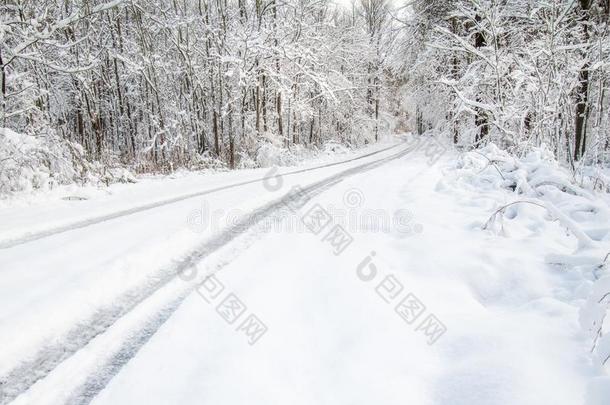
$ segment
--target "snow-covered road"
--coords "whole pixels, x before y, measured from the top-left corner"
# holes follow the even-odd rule
[[[227,231],[236,219],[278,200],[293,183],[308,187],[318,183],[333,182],[353,172],[365,169],[368,165],[381,163],[405,149],[399,146],[387,145],[335,164],[316,165],[295,170],[281,170],[283,189],[264,188],[265,169],[242,172],[238,182],[233,172],[212,176],[192,176],[174,181],[151,182],[88,201],[55,201],[47,205],[6,209],[2,213],[3,235],[10,235],[2,244],[0,259],[2,274],[0,304],[0,357],[0,402],[7,402],[50,373],[60,363],[87,345],[93,338],[105,332],[120,319],[154,294],[156,298],[147,300],[156,303],[179,302],[192,286],[175,277],[177,270],[183,270],[224,245],[238,233]],[[215,208],[205,223],[192,216],[208,207]],[[156,310],[151,309],[140,316],[147,318]]]
[[[545,263],[546,254],[568,252],[574,242],[565,236],[542,237],[533,230],[506,239],[479,229],[497,203],[494,197],[456,189],[444,181],[443,160],[431,166],[424,155],[400,145],[350,162],[263,180],[266,170],[187,178],[129,188],[115,195],[86,201],[65,201],[17,213],[7,209],[2,212],[4,249],[0,249],[0,403],[31,404],[272,404],[542,404],[582,404],[588,377],[593,374],[586,352],[586,340],[577,320],[578,307],[572,303],[573,279]],[[240,182],[244,184],[162,204],[158,202]]]

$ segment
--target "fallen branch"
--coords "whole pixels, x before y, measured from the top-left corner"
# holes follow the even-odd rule
[[[522,203],[534,205],[546,209],[548,213],[554,217],[576,237],[578,241],[578,245],[579,249],[589,247],[593,245],[593,241],[569,218],[555,207],[552,203],[547,201],[543,204],[536,202],[524,200],[518,200],[505,205],[497,209],[486,222],[482,229],[488,230],[497,216],[505,211],[510,206]]]
[[[481,153],[475,150],[472,151],[482,156],[488,160],[490,162],[488,163],[494,166],[494,167],[498,172],[504,181],[506,179],[503,175],[499,169],[495,164],[495,162],[488,157]]]
[[[484,230],[488,230],[495,220],[496,216],[501,213],[505,213],[503,212],[509,207],[513,205],[521,203],[530,204],[541,207],[546,209],[546,207],[542,204],[530,201],[522,200],[518,200],[520,201],[515,201],[505,205],[499,208],[491,215],[482,228]]]

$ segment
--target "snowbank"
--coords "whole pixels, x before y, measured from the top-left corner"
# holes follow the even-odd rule
[[[565,245],[574,250],[546,257],[548,265],[557,266],[570,274],[577,274],[579,279],[574,282],[573,301],[580,305],[580,324],[589,337],[592,360],[600,369],[610,370],[610,322],[607,318],[610,311],[610,200],[608,174],[604,169],[591,167],[582,168],[575,174],[557,162],[550,151],[544,148],[535,148],[521,158],[513,156],[491,144],[481,149],[463,153],[447,173],[456,185],[479,191],[482,200],[492,200],[489,218],[481,224],[484,230],[505,236],[519,237],[522,232],[539,233],[540,237],[560,237],[558,230],[563,230],[569,242]],[[601,404],[600,388],[598,384],[590,387],[589,404]],[[505,190],[498,195],[497,189]],[[606,377],[599,377],[607,382]]]

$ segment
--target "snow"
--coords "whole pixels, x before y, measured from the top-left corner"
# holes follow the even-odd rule
[[[23,194],[4,201],[0,200],[0,241],[5,241],[32,233],[39,232],[106,215],[119,211],[123,211],[187,195],[221,186],[262,178],[269,168],[214,172],[207,171],[199,172],[180,171],[168,176],[141,176],[136,184],[117,183],[102,187],[89,184],[81,186],[73,184],[48,190],[43,193]],[[391,140],[386,143],[380,143],[358,150],[350,151],[342,149],[333,154],[326,150],[316,156],[304,159],[299,168],[304,169],[346,160],[378,151],[395,145],[396,140]],[[281,173],[292,171],[290,163],[295,164],[294,160],[282,166]]]
[[[421,234],[406,236],[397,232],[358,234],[348,253],[335,258],[320,238],[310,234],[271,234],[224,268],[218,277],[269,325],[269,330],[254,347],[246,344],[244,337],[219,317],[213,307],[195,295],[190,297],[98,396],[93,404],[120,403],[322,403],[428,403],[579,404],[586,392],[587,356],[577,318],[577,308],[553,296],[558,275],[546,268],[542,253],[549,250],[545,239],[506,240],[473,229],[468,218],[482,218],[486,213],[474,204],[454,206],[455,193],[437,192],[430,186],[442,180],[442,172],[426,166],[422,155],[412,161],[402,160],[347,180],[315,200],[323,206],[340,204],[346,192],[355,187],[363,191],[366,207],[393,211],[406,206],[425,227]],[[447,326],[447,332],[433,346],[428,345],[424,335],[408,325],[374,291],[383,278],[381,274],[371,282],[362,282],[356,275],[356,266],[374,249],[374,262],[381,273],[394,275],[410,291],[417,295]],[[472,193],[463,193],[459,198],[472,199]],[[442,246],[443,254],[429,254]]]
[[[113,162],[92,162],[87,160],[83,147],[79,144],[68,141],[59,137],[52,131],[47,132],[39,131],[35,135],[18,133],[8,128],[0,128],[0,206],[12,205],[14,201],[27,200],[40,200],[54,189],[59,188],[64,191],[76,188],[75,183],[87,183],[91,189],[94,185],[105,184],[112,182],[134,182],[133,175],[123,167],[113,167]]]
[[[269,214],[281,225],[264,231],[262,225],[251,227],[201,259],[194,277],[173,278],[105,329],[100,316],[100,334],[73,351],[15,400],[14,404],[94,403],[105,404],[364,403],[397,404],[607,404],[610,398],[608,368],[603,359],[610,349],[605,296],[610,290],[606,253],[610,251],[610,200],[588,178],[578,183],[541,148],[522,158],[513,157],[491,145],[476,152],[443,154],[437,162],[419,148],[377,167],[328,183],[299,209],[292,206]],[[348,163],[282,177],[276,187],[258,182],[184,200],[1,250],[0,304],[0,376],[53,338],[60,342],[64,333],[102,307],[119,306],[122,294],[152,282],[198,245],[223,235],[223,226],[195,231],[187,218],[203,206],[226,217],[231,208],[245,214],[284,195],[296,186],[304,188],[349,168],[396,154],[400,147]],[[264,175],[263,169],[144,181],[137,184],[113,186],[111,196],[93,196],[88,201],[55,201],[56,207],[31,206],[38,218],[55,213],[63,224],[88,211],[89,217],[181,194]],[[319,234],[297,224],[315,208],[334,213]],[[232,293],[246,308],[232,324],[223,319],[218,308]],[[353,240],[339,255],[327,235],[334,225],[342,225]],[[424,305],[416,319],[401,317],[396,309],[407,296]],[[254,343],[240,326],[252,314],[267,327]],[[373,214],[392,219],[386,228],[364,227],[362,217]],[[432,337],[422,325],[432,316],[445,327]],[[28,223],[16,221],[3,235],[14,235]],[[217,282],[225,287],[216,295],[210,293]],[[198,282],[214,280],[207,291]],[[295,170],[278,168],[273,175]],[[226,227],[236,221],[218,222]]]
[[[278,195],[260,192],[261,186],[259,181],[236,188],[229,188],[202,198],[186,198],[173,203],[98,222],[37,240],[0,250],[0,290],[4,292],[0,297],[0,377],[21,363],[33,361],[35,365],[41,354],[52,366],[69,355],[123,313],[130,310],[134,298],[143,299],[173,274],[174,264],[203,242],[214,237],[216,229],[209,229],[204,233],[193,231],[187,220],[190,213],[200,208],[203,200],[216,207],[229,207],[246,213]],[[85,201],[50,200],[26,206],[12,206],[0,212],[3,234],[11,237],[52,230],[59,226],[67,227],[80,221],[101,218],[111,212],[123,212],[129,209],[158,203],[159,199],[178,196],[219,186],[227,186],[239,181],[263,178],[264,171],[254,171],[221,173],[215,176],[189,175],[180,178],[113,186],[109,195],[95,196]],[[327,175],[370,160],[396,153],[390,145],[376,145],[373,149],[381,154],[314,171],[285,176],[285,184],[311,182],[321,175]],[[44,375],[45,366],[35,366]],[[319,162],[308,166],[318,168]],[[349,158],[360,157],[361,153]]]

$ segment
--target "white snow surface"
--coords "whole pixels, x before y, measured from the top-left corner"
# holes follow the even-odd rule
[[[0,381],[16,367],[76,336],[83,339],[75,325],[97,318],[101,330],[13,398],[15,404],[218,404],[506,404],[607,405],[610,401],[610,381],[605,356],[610,355],[609,326],[605,322],[610,281],[605,253],[610,252],[610,198],[589,179],[574,179],[541,150],[518,160],[491,146],[478,152],[447,153],[433,166],[420,149],[375,168],[346,177],[311,198],[300,210],[277,213],[270,229],[255,225],[201,260],[193,280],[173,279],[106,327],[103,320],[113,317],[99,310],[121,302],[124,293],[148,285],[200,243],[219,234],[239,216],[286,194],[293,186],[305,187],[343,170],[395,154],[403,145],[356,161],[283,177],[282,186],[271,191],[259,182],[215,192],[0,249]],[[261,177],[266,170],[243,171],[152,180],[133,185],[114,185],[107,195],[94,192],[89,200],[50,200],[44,204],[16,205],[0,210],[0,240],[9,241],[57,227],[205,189]],[[354,239],[339,256],[325,238],[329,227],[314,235],[299,220],[315,206],[324,208]],[[234,294],[248,309],[231,325],[216,310],[227,295]],[[395,308],[411,293],[426,307],[411,324],[400,317]],[[252,346],[239,325],[252,313],[268,328]],[[200,282],[212,273],[225,289],[208,303]],[[432,343],[421,324],[433,314],[447,329]],[[390,298],[383,289],[390,280],[403,288]],[[381,230],[365,219],[372,217],[388,220]],[[216,224],[201,220],[217,213]]]

